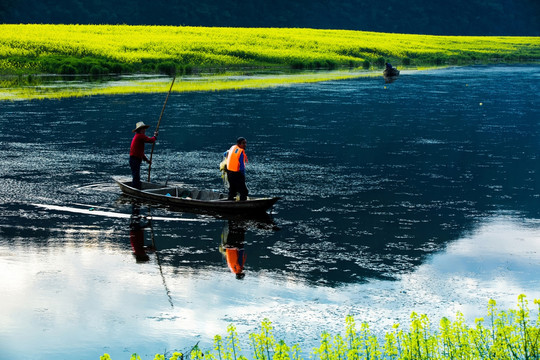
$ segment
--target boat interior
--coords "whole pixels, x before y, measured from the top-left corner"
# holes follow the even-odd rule
[[[144,184],[142,190],[146,193],[154,194],[158,195],[176,197],[185,199],[208,200],[217,200],[226,199],[228,195],[208,190],[200,190],[196,189],[182,188],[177,186],[157,187],[150,186],[145,188]]]

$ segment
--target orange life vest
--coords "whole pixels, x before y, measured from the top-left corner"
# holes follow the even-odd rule
[[[247,156],[244,150],[237,145],[233,145],[229,150],[227,160],[227,170],[235,172],[240,172],[238,171],[244,170],[245,163],[247,162]],[[241,160],[242,153],[244,158]]]
[[[246,255],[243,249],[229,248],[231,249],[226,249],[226,259],[229,267],[233,273],[238,274],[243,271],[246,258]]]

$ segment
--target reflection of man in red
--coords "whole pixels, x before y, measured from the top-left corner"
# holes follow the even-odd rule
[[[132,215],[130,221],[130,240],[133,251],[135,257],[137,262],[145,262],[149,260],[149,257],[146,252],[147,249],[144,245],[144,228],[151,226],[150,219],[145,225],[141,224],[140,207],[138,204],[133,204]]]
[[[236,276],[237,279],[241,279],[245,277],[245,273],[243,272],[246,259],[246,255],[244,249],[245,229],[240,223],[229,220],[228,224],[224,228],[222,234],[222,242],[220,249],[225,258],[230,269]]]
[[[132,228],[130,232],[130,239],[133,252],[137,262],[144,262],[149,260],[149,256],[146,253],[144,246],[144,233],[142,228],[134,229]]]

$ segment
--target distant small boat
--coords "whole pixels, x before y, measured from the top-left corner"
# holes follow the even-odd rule
[[[386,63],[386,67],[384,71],[383,70],[383,75],[385,78],[388,77],[395,77],[399,76],[400,72],[400,71],[393,67],[392,66],[390,63]]]
[[[244,201],[227,200],[227,195],[222,193],[210,190],[202,190],[174,185],[165,185],[146,182],[142,182],[142,189],[135,188],[130,181],[122,181],[115,179],[123,193],[129,196],[162,204],[175,206],[180,208],[201,210],[216,213],[246,213],[251,215],[255,213],[264,213],[274,205],[280,198],[278,197],[249,197]]]
[[[383,76],[386,77],[394,77],[399,76],[400,72],[400,71],[395,68],[391,67],[392,68],[386,68],[383,72]]]

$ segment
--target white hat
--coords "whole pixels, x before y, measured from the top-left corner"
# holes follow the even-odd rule
[[[140,121],[142,122],[137,122],[136,127],[132,132],[136,132],[140,129],[142,128],[146,129],[150,127],[149,125],[145,125],[144,122]]]

